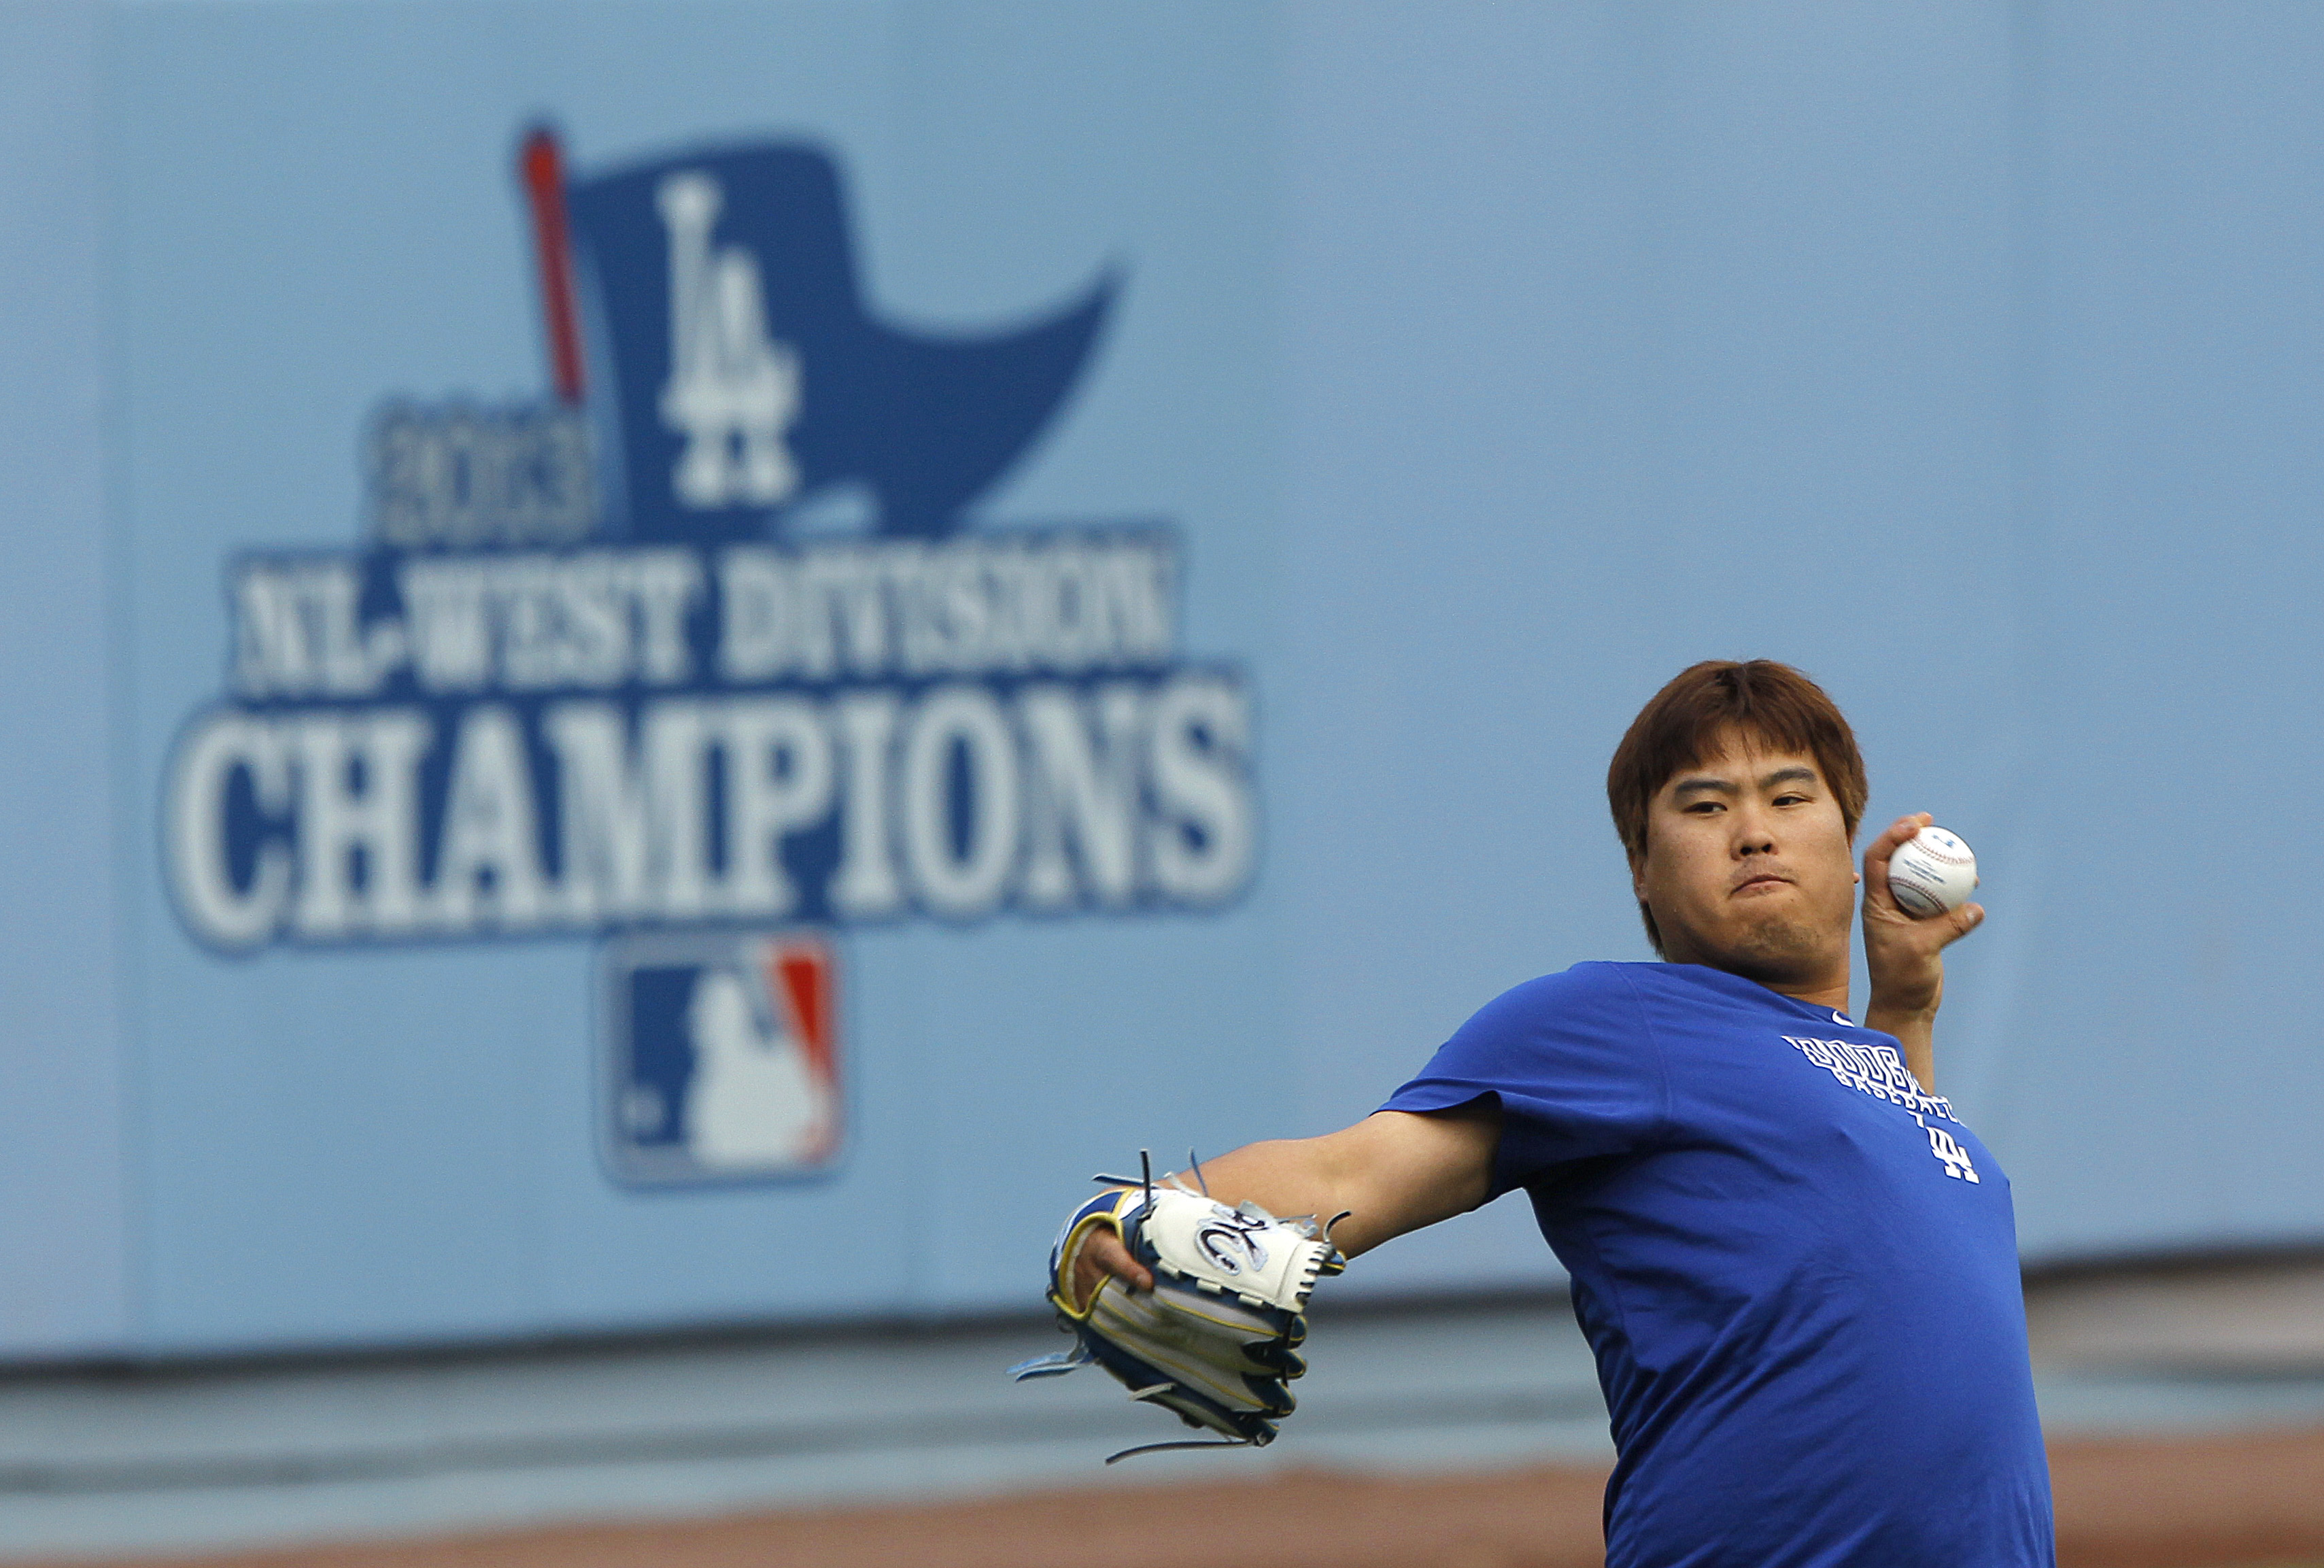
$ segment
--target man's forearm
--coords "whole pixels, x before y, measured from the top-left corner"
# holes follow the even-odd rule
[[[1323,1223],[1344,1211],[1350,1216],[1333,1231],[1333,1241],[1351,1258],[1404,1232],[1473,1208],[1488,1195],[1492,1151],[1498,1140],[1499,1111],[1489,1109],[1423,1117],[1388,1111],[1335,1133],[1312,1139],[1272,1140],[1251,1144],[1202,1164],[1199,1181],[1192,1168],[1179,1173],[1182,1182],[1231,1205],[1250,1200],[1277,1216],[1314,1215]]]
[[[1889,1034],[1898,1039],[1906,1065],[1925,1092],[1936,1093],[1933,1067],[1933,1038],[1934,1009],[1884,1008],[1876,1002],[1868,1008],[1865,1027]]]
[[[1334,1241],[1351,1254],[1386,1237],[1368,1237],[1359,1245],[1356,1238],[1362,1232],[1351,1212],[1356,1207],[1353,1175],[1331,1137],[1267,1140],[1243,1147],[1176,1173],[1181,1183],[1231,1205],[1250,1201],[1278,1218],[1311,1214],[1323,1223],[1345,1209],[1352,1216],[1334,1231]]]

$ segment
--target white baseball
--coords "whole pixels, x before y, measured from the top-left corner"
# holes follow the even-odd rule
[[[1914,918],[1926,918],[1960,908],[1978,884],[1974,853],[1958,835],[1934,826],[1922,828],[1913,838],[1896,848],[1889,862],[1888,884],[1896,904]]]

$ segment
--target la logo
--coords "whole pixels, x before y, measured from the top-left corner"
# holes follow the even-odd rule
[[[691,171],[670,174],[656,187],[657,207],[669,234],[671,371],[659,401],[662,422],[687,440],[673,473],[673,488],[682,504],[697,509],[780,503],[799,487],[799,473],[784,438],[800,412],[801,373],[797,351],[768,336],[758,261],[740,244],[713,249],[709,239],[724,200],[719,182],[706,173]]]
[[[1931,1125],[1916,1112],[1914,1119],[1926,1133],[1932,1156],[1940,1161],[1948,1176],[1972,1184],[1980,1184],[1980,1179],[1967,1151],[1953,1136],[1941,1128]]]

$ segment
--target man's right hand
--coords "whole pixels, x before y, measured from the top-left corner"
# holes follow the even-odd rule
[[[1276,1215],[1310,1214],[1325,1222],[1344,1209],[1351,1213],[1331,1239],[1351,1259],[1397,1235],[1473,1208],[1486,1199],[1502,1120],[1498,1100],[1484,1095],[1464,1107],[1427,1115],[1383,1111],[1343,1130],[1317,1138],[1253,1144],[1208,1161],[1193,1183],[1230,1205],[1250,1199]],[[1102,1281],[1111,1277],[1135,1292],[1154,1290],[1155,1279],[1109,1226],[1092,1226],[1070,1269],[1074,1311],[1084,1311]]]
[[[1072,1296],[1075,1311],[1085,1311],[1102,1281],[1109,1277],[1121,1281],[1125,1287],[1139,1291],[1152,1291],[1155,1282],[1151,1272],[1133,1258],[1119,1234],[1109,1228],[1096,1227],[1084,1238],[1072,1268]]]

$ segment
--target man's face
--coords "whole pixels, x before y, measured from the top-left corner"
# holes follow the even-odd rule
[[[1812,755],[1764,750],[1749,734],[1729,730],[1717,751],[1665,782],[1649,806],[1645,853],[1633,866],[1635,891],[1652,913],[1670,962],[1704,964],[1773,986],[1824,983],[1846,973],[1857,877],[1840,808]]]

